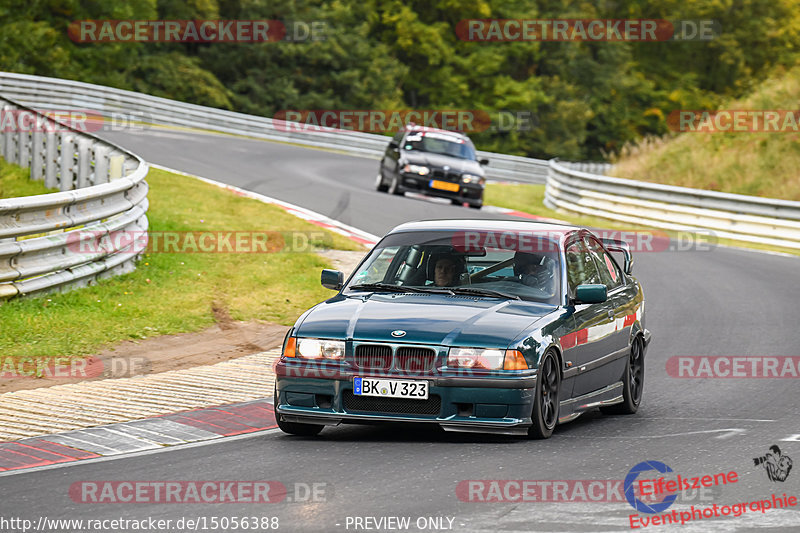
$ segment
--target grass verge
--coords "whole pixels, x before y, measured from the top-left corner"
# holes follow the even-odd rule
[[[580,226],[618,230],[638,230],[653,229],[645,226],[624,223],[596,217],[578,215],[568,212],[554,210],[547,208],[544,204],[545,185],[490,183],[485,187],[484,200],[486,204],[517,210],[539,216],[556,219]],[[703,237],[699,237],[702,242],[706,242],[713,246],[717,244],[727,246],[800,255],[800,250],[778,247],[769,245],[717,238],[710,241]],[[679,239],[686,239],[686,234],[658,229],[658,231]]]
[[[28,357],[55,356],[83,356],[97,352],[99,348],[124,340],[202,330],[221,318],[239,320],[258,319],[289,325],[306,309],[333,294],[319,285],[319,271],[328,266],[320,256],[311,250],[302,252],[256,253],[148,253],[141,259],[135,272],[100,282],[90,287],[66,293],[27,299],[16,299],[0,304],[0,350],[5,356]],[[191,178],[153,169],[146,178],[150,186],[149,231],[253,231],[314,232],[325,236],[312,240],[318,248],[321,240],[334,249],[361,250],[361,245],[288,214],[278,207],[243,197]],[[18,170],[0,161],[0,184],[17,183]],[[19,190],[15,184],[3,190]]]
[[[782,130],[763,132],[688,132],[627,149],[624,155],[617,163],[613,174],[617,177],[733,193],[800,201],[800,133],[797,120],[786,122],[782,118],[778,123]],[[766,80],[747,98],[726,103],[723,108],[729,110],[789,110],[797,116],[797,103],[800,99],[800,65],[788,71],[780,71],[772,78]]]
[[[18,166],[5,163],[1,158],[0,160],[0,199],[9,198],[38,195],[57,192],[57,189],[49,189],[45,187],[43,181],[33,181],[29,179],[30,174],[29,170]]]

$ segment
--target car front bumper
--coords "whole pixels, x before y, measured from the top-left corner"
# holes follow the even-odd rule
[[[275,412],[283,421],[325,425],[337,425],[343,423],[362,423],[397,422],[434,423],[449,431],[513,434],[525,434],[531,423],[535,374],[511,378],[425,376],[393,376],[370,373],[346,373],[330,378],[290,376],[285,364],[279,363],[277,369]],[[354,396],[352,378],[356,376],[424,380],[429,382],[429,400],[395,399],[367,396]]]
[[[484,186],[479,184],[472,184],[458,183],[459,190],[452,191],[431,187],[431,183],[436,178],[414,174],[402,173],[398,184],[401,192],[419,192],[427,195],[451,199],[474,204],[482,202]]]

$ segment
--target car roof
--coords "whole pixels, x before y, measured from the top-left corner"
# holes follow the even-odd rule
[[[417,231],[431,231],[435,230],[446,231],[480,231],[501,232],[505,231],[539,233],[550,235],[560,241],[570,234],[585,229],[579,226],[538,221],[504,220],[469,219],[441,219],[437,220],[423,220],[404,223],[397,226],[391,230],[389,234]]]
[[[451,135],[451,136],[460,137],[469,140],[469,137],[465,133],[458,131],[448,130],[426,126],[411,123],[406,125],[405,131],[410,132],[430,132]]]

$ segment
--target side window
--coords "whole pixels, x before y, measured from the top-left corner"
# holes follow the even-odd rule
[[[622,282],[622,276],[618,267],[610,255],[602,247],[599,242],[592,238],[586,238],[586,243],[590,253],[597,264],[601,283],[605,284],[609,290],[618,287]]]
[[[582,240],[576,240],[567,245],[565,252],[567,267],[567,271],[569,290],[569,295],[574,296],[576,287],[581,284],[589,283],[590,284],[602,283],[598,270],[585,244]]]
[[[394,152],[391,144],[394,143],[399,147],[401,143],[406,130],[402,129],[393,136],[392,140],[386,148],[385,153],[388,157]]]
[[[353,284],[372,283],[387,282],[384,278],[391,262],[392,262],[400,247],[395,246],[385,248],[375,257],[369,262],[362,266],[362,270],[358,273],[354,279]]]

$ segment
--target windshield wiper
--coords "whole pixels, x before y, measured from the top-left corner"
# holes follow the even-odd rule
[[[405,286],[401,286],[383,283],[368,283],[364,284],[351,285],[349,288],[355,290],[364,290],[379,291],[383,290],[393,292],[431,293],[448,294],[454,294],[452,290],[448,288],[443,288],[439,289],[435,288]]]
[[[470,294],[490,296],[500,297],[503,298],[520,300],[521,298],[519,296],[498,291],[487,289],[475,288],[455,287],[450,289],[457,294]]]
[[[410,287],[401,286],[384,283],[366,283],[364,284],[358,284],[350,286],[349,289],[359,290],[376,291],[405,292],[422,292]]]

